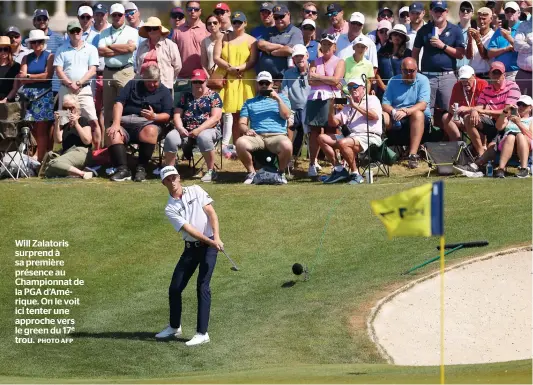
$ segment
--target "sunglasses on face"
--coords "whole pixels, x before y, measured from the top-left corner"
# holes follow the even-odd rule
[[[8,36],[11,40],[18,39],[22,36],[20,35],[8,35]]]
[[[400,14],[400,18],[404,18],[409,17],[409,12],[403,12]]]
[[[364,24],[354,21],[353,21],[349,23],[352,25],[357,26],[361,26]]]
[[[334,11],[334,12],[327,13],[326,16],[329,17],[333,17],[338,15],[339,13],[338,11]]]
[[[239,20],[233,20],[232,23],[232,25],[237,25],[239,26],[243,24],[243,22]]]
[[[377,31],[380,33],[386,34],[388,31],[388,29],[384,28]]]
[[[393,14],[391,13],[383,13],[379,16],[382,18],[392,18],[393,16]]]
[[[522,102],[517,102],[517,107],[525,107],[528,105]]]
[[[199,12],[201,9],[198,7],[188,7],[187,10],[187,12],[191,13],[194,12]]]
[[[490,72],[489,75],[492,75],[496,77],[499,77],[503,75],[503,73],[498,70],[493,70],[495,71]]]
[[[184,18],[184,15],[180,13],[172,13],[170,14],[171,18],[172,18],[180,20]]]
[[[260,10],[260,14],[264,17],[267,17],[271,15],[273,13],[270,11],[266,10],[262,10],[261,12]]]
[[[30,45],[34,45],[35,43],[35,45],[44,44],[44,40],[35,40],[37,41],[32,41],[31,40]]]
[[[118,13],[114,13],[110,16],[113,18],[122,18],[123,16],[123,14]]]
[[[259,86],[269,86],[271,83],[267,81],[262,81],[258,82]]]
[[[204,84],[204,81],[192,81],[192,84],[195,85],[200,85]]]
[[[316,29],[311,26],[305,26],[304,25],[303,30],[309,31],[313,31]]]
[[[159,31],[160,29],[160,27],[145,27],[145,30],[148,32]]]
[[[352,91],[353,91],[359,88],[361,86],[357,84],[354,84],[354,85],[347,87]]]
[[[400,38],[404,36],[404,35],[394,32],[393,31],[390,35],[390,37],[400,37]]]
[[[285,15],[274,15],[274,20],[279,20],[277,21],[282,20],[285,18]]]
[[[0,47],[0,52],[9,52],[12,50],[8,47]]]
[[[516,10],[509,8],[504,10],[505,14],[509,13],[511,14],[515,14],[516,12]]]
[[[472,12],[472,9],[466,8],[461,8],[460,11],[462,13],[467,13],[467,14]]]
[[[138,10],[133,10],[125,12],[125,15],[129,17],[133,16],[137,11]]]
[[[90,20],[92,17],[88,15],[82,15],[84,16],[80,16],[79,19],[82,20]]]
[[[304,9],[304,13],[307,14],[317,15],[318,13],[317,11],[313,11],[308,9]]]
[[[71,34],[77,34],[81,33],[81,29],[75,28],[71,30],[68,32]]]
[[[44,17],[37,17],[35,20],[38,22],[47,22],[48,20],[48,18]]]
[[[416,69],[401,69],[402,73],[407,75],[410,74],[414,74],[416,71]]]
[[[211,22],[207,22],[207,26],[214,26],[218,25],[218,22],[216,21],[209,21]]]
[[[214,13],[215,15],[220,16],[225,14],[227,12],[224,10],[215,10]]]

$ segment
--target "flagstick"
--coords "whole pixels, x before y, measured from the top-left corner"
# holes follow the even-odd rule
[[[445,255],[444,251],[445,245],[445,237],[441,235],[440,240],[440,264],[441,286],[441,294],[440,331],[440,359],[440,384],[445,384],[445,379],[444,366],[445,362],[444,353],[445,353],[444,346],[444,306],[445,302],[444,297],[444,279],[445,259]]]

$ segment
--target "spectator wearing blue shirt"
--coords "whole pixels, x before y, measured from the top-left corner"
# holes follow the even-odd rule
[[[502,62],[505,66],[506,71],[505,76],[507,80],[515,81],[516,75],[519,68],[517,64],[518,52],[515,52],[514,47],[514,38],[521,22],[519,21],[520,13],[520,8],[516,2],[512,1],[506,3],[504,9],[505,13],[505,17],[508,22],[510,30],[505,29],[501,27],[496,30],[489,43],[488,57],[497,61]]]
[[[273,76],[268,72],[264,71],[259,73],[256,79],[258,84],[258,95],[246,101],[241,109],[239,125],[243,135],[236,142],[237,155],[245,167],[248,173],[244,183],[251,184],[256,174],[253,164],[252,152],[265,149],[278,155],[280,180],[283,184],[288,183],[284,173],[291,159],[292,151],[292,143],[287,136],[287,122],[291,113],[289,100],[285,95],[277,93],[273,88]]]
[[[317,40],[313,39],[316,34],[316,26],[315,22],[311,19],[305,19],[302,23],[301,28],[303,36],[303,44],[306,48],[308,53],[308,62],[309,64],[315,60],[322,55],[320,48],[320,44]]]
[[[408,142],[409,146],[409,150],[408,167],[412,169],[418,167],[419,157],[417,154],[424,132],[429,130],[431,119],[431,115],[429,107],[430,101],[430,82],[428,78],[422,74],[418,73],[418,69],[416,61],[412,58],[405,58],[402,63],[401,68],[402,74],[394,76],[389,82],[382,101],[382,107],[385,126],[387,131],[387,135],[391,143],[403,143]]]
[[[275,24],[272,11],[274,6],[273,3],[265,2],[261,3],[260,12],[260,17],[262,25],[257,26],[251,30],[250,35],[258,40],[268,33],[268,29],[275,27]],[[260,72],[260,61],[261,60],[257,60],[255,67],[256,74]],[[257,58],[259,59],[262,53],[260,50],[258,53],[259,57]]]
[[[468,43],[468,31],[471,25],[471,20],[473,16],[474,12],[474,7],[470,1],[464,1],[460,3],[459,10],[459,24],[458,24],[462,31],[464,43]],[[466,55],[461,59],[457,59],[457,67],[458,69],[466,65],[470,65],[470,60]]]
[[[42,30],[49,39],[47,42],[47,50],[55,55],[59,47],[61,47],[65,42],[63,35],[52,31],[48,26],[49,24],[49,12],[45,9],[35,9],[33,17],[33,24],[36,29]],[[61,84],[57,76],[54,72],[52,83],[52,90],[56,96]]]
[[[284,72],[289,66],[289,60],[292,53],[292,47],[297,44],[303,44],[303,37],[300,29],[291,24],[291,16],[288,9],[285,5],[277,5],[273,8],[273,12],[275,23],[275,27],[270,28],[258,41],[258,48],[262,53],[260,59],[260,70],[270,72],[274,78],[281,80]]]
[[[418,62],[421,49],[424,49],[421,62],[421,72],[429,78],[431,89],[431,98],[430,107],[433,114],[435,106],[443,110],[447,110],[453,86],[456,82],[457,59],[464,58],[466,45],[463,39],[463,34],[460,27],[447,21],[448,12],[446,1],[432,1],[430,5],[430,12],[432,21],[420,28],[417,33],[412,51],[412,57]]]

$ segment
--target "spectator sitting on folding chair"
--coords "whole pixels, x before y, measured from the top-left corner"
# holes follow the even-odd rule
[[[82,171],[87,164],[91,157],[93,140],[91,127],[87,118],[80,116],[81,111],[79,102],[75,94],[65,94],[62,101],[62,110],[54,112],[55,121],[54,123],[53,134],[55,142],[62,144],[61,156],[51,160],[46,167],[45,174],[47,178],[72,176],[76,176],[85,179],[89,179],[93,177],[93,172]]]
[[[237,154],[245,167],[248,173],[244,184],[251,184],[256,174],[253,163],[252,152],[265,149],[278,156],[279,164],[279,181],[283,184],[288,183],[284,173],[290,161],[292,153],[292,143],[287,136],[287,121],[290,116],[290,102],[285,95],[277,93],[273,88],[273,78],[269,72],[263,71],[257,75],[258,91],[257,96],[246,101],[241,109],[240,120],[240,128],[244,135],[239,138],[236,143]]]
[[[443,116],[444,129],[450,141],[457,141],[461,140],[461,131],[465,132],[464,118],[472,106],[474,106],[484,88],[488,86],[488,81],[476,77],[474,69],[470,66],[466,65],[459,69],[458,74],[458,81],[453,87],[448,111]]]
[[[328,125],[332,127],[342,127],[343,137],[333,134],[321,134],[318,138],[319,145],[329,161],[334,165],[333,172],[323,183],[330,184],[348,180],[348,184],[359,184],[364,182],[364,178],[359,174],[356,162],[357,154],[367,151],[369,144],[381,145],[382,123],[382,110],[380,101],[375,95],[366,95],[364,82],[360,79],[350,79],[348,83],[348,103],[338,112],[333,102],[329,104]],[[350,168],[350,174],[336,158],[335,151],[338,149]],[[368,112],[365,106],[368,99]],[[367,119],[369,134],[367,136]]]
[[[418,73],[418,69],[416,61],[412,58],[405,58],[402,62],[401,68],[402,74],[395,76],[389,80],[388,86],[383,97],[382,104],[384,122],[387,132],[387,136],[392,143],[402,143],[407,142],[409,145],[409,150],[408,167],[412,169],[417,168],[419,160],[418,151],[424,132],[428,132],[431,123],[430,104],[430,85],[429,80],[425,75]]]
[[[207,88],[207,75],[204,69],[195,69],[191,75],[192,91],[192,96],[182,93],[174,112],[174,121],[175,129],[169,132],[165,138],[164,149],[165,165],[171,166],[175,165],[178,147],[182,146],[185,157],[192,157],[193,146],[198,145],[200,151],[206,162],[207,171],[201,179],[204,182],[210,182],[216,178],[215,163],[215,144],[221,137],[220,121],[222,117],[222,108],[223,104],[219,94]]]
[[[139,159],[134,181],[141,182],[146,180],[146,168],[151,158],[163,126],[169,122],[172,111],[172,97],[168,88],[160,83],[160,72],[158,66],[150,66],[145,69],[142,75],[142,80],[136,79],[130,80],[121,91],[113,108],[113,124],[105,131],[110,141],[109,151],[113,167],[118,169],[111,177],[111,181],[118,181],[131,180],[131,173],[127,166],[127,157],[126,144],[130,142],[139,143]]]

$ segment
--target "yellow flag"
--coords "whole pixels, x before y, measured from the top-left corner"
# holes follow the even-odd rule
[[[382,200],[375,200],[371,201],[372,212],[381,219],[387,230],[389,238],[395,237],[412,236],[423,236],[428,237],[434,235],[443,235],[444,231],[443,216],[443,182],[439,181],[410,189]]]

